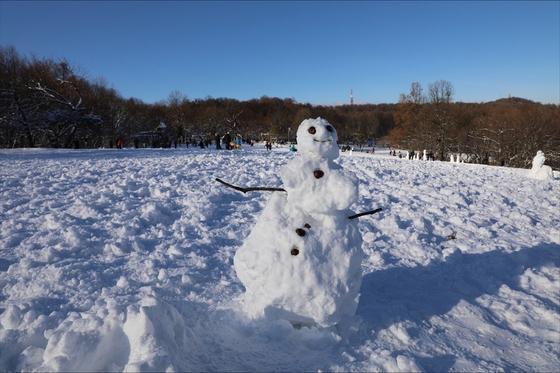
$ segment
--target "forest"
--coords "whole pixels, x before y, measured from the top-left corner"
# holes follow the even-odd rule
[[[401,94],[398,103],[324,106],[299,103],[291,98],[262,97],[244,101],[228,98],[191,99],[176,91],[160,102],[150,104],[134,98],[125,98],[101,79],[87,79],[66,61],[21,56],[14,47],[0,47],[0,148],[29,147],[76,148],[115,147],[118,139],[126,146],[138,146],[138,141],[147,135],[165,131],[165,142],[150,144],[163,147],[209,141],[228,132],[241,137],[246,141],[270,140],[277,142],[295,141],[295,132],[302,119],[320,116],[332,122],[337,128],[340,144],[366,145],[371,139],[395,148],[416,151],[426,149],[434,154],[436,159],[448,159],[449,154],[462,154],[468,162],[518,167],[528,167],[537,150],[543,150],[547,158],[547,163],[556,169],[560,169],[560,105],[543,104],[520,98],[507,98],[485,103],[463,103],[454,101],[454,88],[451,82],[442,80],[430,84],[426,90],[417,82],[412,83],[409,92]]]

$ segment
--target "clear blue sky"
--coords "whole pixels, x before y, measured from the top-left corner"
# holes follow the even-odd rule
[[[102,77],[125,97],[136,97],[150,103],[167,98],[171,90],[179,90],[191,99],[209,96],[248,99],[263,96],[292,97],[298,101],[319,104],[335,104],[347,102],[351,87],[358,102],[396,102],[400,92],[408,91],[411,81],[418,81],[425,85],[439,79],[450,80],[455,86],[456,100],[471,102],[487,101],[512,95],[550,103],[560,103],[560,2],[304,2],[4,2],[0,3],[0,45],[14,45],[22,54],[40,57],[66,58],[90,79]]]

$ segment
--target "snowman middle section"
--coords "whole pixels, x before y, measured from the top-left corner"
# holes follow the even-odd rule
[[[357,307],[361,282],[362,240],[355,220],[349,220],[348,216],[352,214],[348,209],[358,198],[357,179],[331,160],[298,155],[288,163],[281,172],[281,177],[287,193],[277,193],[272,195],[251,233],[234,257],[235,271],[246,289],[243,299],[245,311],[256,317],[264,316],[284,319],[297,323],[315,323],[322,326],[334,325],[344,317],[353,315]]]

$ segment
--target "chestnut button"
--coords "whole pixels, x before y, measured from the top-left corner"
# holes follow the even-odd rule
[[[324,176],[324,172],[321,170],[315,170],[313,171],[314,177],[318,179],[323,177]]]
[[[312,227],[307,223],[305,223],[304,226],[305,228],[309,229]]]
[[[291,255],[296,256],[299,254],[299,249],[298,251],[297,247],[294,246],[291,250]]]
[[[308,128],[308,132],[311,134],[315,134],[316,132],[316,131],[315,127],[312,126]]]
[[[294,231],[296,232],[298,236],[302,237],[306,235],[306,233],[303,229],[299,228]]]

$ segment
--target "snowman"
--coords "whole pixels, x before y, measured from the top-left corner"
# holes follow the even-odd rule
[[[536,155],[533,159],[532,163],[532,167],[528,174],[529,177],[534,179],[541,180],[553,179],[553,174],[551,166],[544,165],[546,159],[543,152],[539,150]]]
[[[242,296],[243,309],[253,317],[263,317],[288,320],[295,326],[308,325],[331,326],[354,314],[357,307],[362,276],[361,265],[363,256],[361,235],[349,209],[358,200],[358,183],[356,177],[344,170],[335,161],[339,156],[336,129],[323,118],[303,120],[297,131],[298,153],[285,167],[280,174],[286,193],[276,193],[272,195],[252,231],[234,257],[234,268],[246,291]],[[283,190],[274,188],[263,188],[262,190]]]

